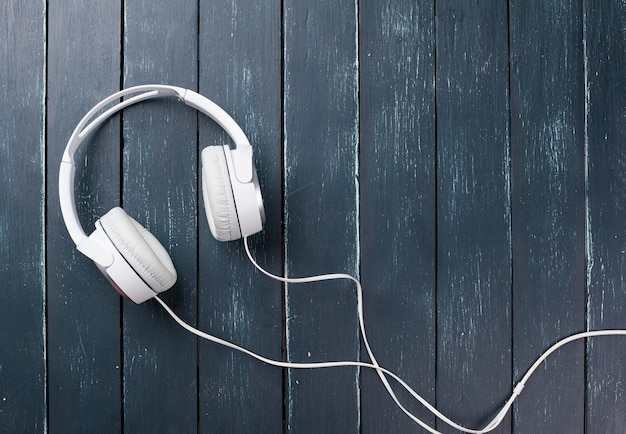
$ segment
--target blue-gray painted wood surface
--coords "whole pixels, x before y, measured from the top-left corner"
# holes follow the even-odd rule
[[[368,339],[379,362],[396,372],[401,372],[411,385],[431,402],[435,402],[436,344],[435,318],[436,198],[435,78],[434,4],[409,1],[382,2],[374,0],[360,2],[360,137],[359,174],[361,276],[364,287],[365,322]],[[374,371],[361,371],[361,414],[362,432],[372,433],[413,431],[415,425],[395,406]],[[433,425],[433,418],[417,405],[410,406]],[[403,392],[393,387],[405,403],[410,401]]]
[[[623,27],[626,22],[626,5],[622,0],[588,1],[583,2],[584,29],[586,113],[585,143],[587,167],[586,179],[587,209],[587,324],[589,328],[614,328],[625,327],[626,290],[624,286],[626,271],[626,198],[623,194],[626,190],[626,85],[626,34]],[[626,346],[620,338],[603,338],[589,341],[587,345],[586,423],[588,432],[626,432],[626,392],[615,392],[625,380]]]
[[[117,432],[123,427],[121,377],[122,371],[120,298],[89,259],[76,251],[61,218],[58,199],[58,168],[63,151],[73,129],[86,112],[101,99],[116,91],[120,85],[121,25],[122,21],[120,2],[87,1],[74,3],[66,2],[49,4],[47,34],[47,75],[46,206],[47,331],[48,425],[50,432]],[[85,231],[90,233],[96,220],[120,201],[120,121],[116,117],[101,127],[93,139],[77,153],[76,192],[79,214]]]
[[[356,1],[334,2],[309,2],[285,1],[284,6],[284,163],[285,273],[294,277],[333,272],[357,274],[359,259],[358,236],[358,142],[359,138],[358,97],[358,5]],[[313,284],[287,285],[285,301],[286,323],[286,352],[288,361],[354,360],[359,357],[359,346],[354,284],[337,281]],[[289,370],[286,380],[286,432],[334,432],[353,433],[359,430],[359,373],[354,369],[312,371]]]
[[[126,110],[123,115],[122,204],[126,212],[142,224],[163,244],[175,262],[178,282],[162,298],[174,307],[178,315],[191,324],[196,324],[197,264],[197,130],[197,113],[177,100],[149,101]],[[197,365],[197,348],[196,339],[174,324],[157,303],[139,306],[126,300],[123,307],[123,373],[124,429],[128,432],[147,432],[156,430],[166,432],[192,432],[197,425],[197,372],[191,368]],[[123,87],[147,83],[172,83],[189,88],[197,88],[197,1],[188,0],[165,4],[149,1],[124,2]]]
[[[511,391],[511,233],[509,141],[507,11],[506,4],[498,1],[474,2],[437,1],[437,23],[437,255],[437,401],[444,413],[466,426],[478,427],[485,424],[487,415],[494,414]],[[510,428],[510,421],[506,420],[495,432],[507,432]],[[444,432],[453,432],[439,423],[438,427]]]
[[[427,1],[268,2],[189,0],[164,5],[143,1],[9,1],[0,6],[0,291],[0,432],[219,432],[318,433],[423,432],[393,406],[374,372],[347,368],[311,372],[276,369],[184,333],[154,302],[139,306],[121,300],[91,262],[74,249],[60,216],[57,185],[60,156],[76,123],[96,102],[122,87],[151,81],[195,88],[224,107],[243,127],[253,144],[268,217],[265,231],[251,239],[253,253],[270,271],[295,275],[344,271],[363,277],[367,333],[379,359],[452,417],[475,427],[489,418],[536,356],[562,336],[588,328],[626,327],[625,304],[626,175],[625,10],[623,0]],[[79,151],[76,196],[84,229],[118,203],[162,240],[177,266],[180,281],[164,297],[188,322],[271,357],[300,361],[366,358],[359,337],[354,287],[348,282],[282,286],[257,272],[246,259],[241,243],[218,244],[208,232],[198,180],[200,149],[227,141],[217,125],[176,101],[158,100],[130,109],[106,122]],[[626,424],[624,384],[625,339],[605,338],[569,345],[543,364],[498,432],[625,432]],[[452,432],[399,392],[402,401],[444,432]]]
[[[545,348],[559,339],[585,328],[585,222],[584,89],[581,3],[577,1],[551,2],[523,0],[511,2],[511,124],[513,291],[513,343],[514,377],[517,381]],[[584,342],[576,342],[558,353],[539,370],[541,376],[528,384],[514,411],[514,427],[519,432],[584,432]]]
[[[46,59],[45,54],[46,6],[44,1],[32,1],[21,6],[12,3],[0,5],[0,40],[13,42],[0,44],[0,102],[3,106],[0,113],[0,245],[0,432],[40,432],[45,430],[47,424],[45,338],[46,333],[45,308],[45,193],[45,117]],[[18,50],[14,50],[14,41],[20,41]]]
[[[259,263],[276,273],[282,273],[282,168],[281,121],[282,117],[281,64],[281,1],[223,3],[203,0],[200,5],[199,62],[199,90],[225,108],[243,128],[252,144],[264,201],[266,223],[264,231],[250,238],[251,248]],[[246,259],[242,243],[220,243],[213,239],[201,209],[199,233],[200,256],[199,307],[199,326],[271,358],[281,360],[283,347],[282,286],[257,272]],[[282,433],[283,419],[283,372],[228,349],[207,343],[199,343],[199,428],[201,432]],[[229,144],[230,140],[214,122],[201,118],[199,147]]]

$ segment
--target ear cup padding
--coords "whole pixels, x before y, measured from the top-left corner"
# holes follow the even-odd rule
[[[139,276],[152,288],[158,292],[166,291],[176,282],[177,274],[170,257],[166,250],[156,238],[146,229],[131,217],[121,208],[115,207],[100,219],[101,226],[113,244]]]
[[[202,181],[203,195],[208,223],[211,231],[215,239],[219,241],[231,241],[241,238],[241,233],[227,164],[224,149],[220,146],[212,146],[205,148],[202,152]]]

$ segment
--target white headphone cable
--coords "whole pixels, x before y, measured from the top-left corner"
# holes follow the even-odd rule
[[[348,361],[318,362],[309,363],[287,362],[280,361],[268,358],[226,340],[217,337],[199,330],[184,321],[174,313],[166,303],[157,296],[153,297],[177,323],[186,330],[199,337],[220,345],[224,346],[243,353],[266,364],[282,368],[299,369],[314,369],[344,367],[358,367],[369,368],[381,371],[395,380],[414,396],[419,396],[414,390],[399,377],[392,372],[384,368],[366,362]],[[409,413],[407,413],[413,420],[429,431],[436,434],[441,434],[437,431],[435,431],[423,422]],[[404,409],[400,403],[396,401],[399,406]],[[403,411],[408,412],[408,410]]]
[[[471,434],[483,434],[494,430],[503,420],[514,402],[521,393],[527,382],[542,363],[553,353],[562,347],[577,340],[602,336],[626,336],[626,330],[620,329],[581,332],[564,338],[558,341],[550,347],[539,357],[515,386],[511,395],[498,413],[484,428],[479,430],[467,428],[456,423],[443,414],[416,392],[395,374],[390,375],[397,381],[419,402],[436,417],[455,429]],[[435,434],[440,434],[415,416],[401,404],[385,378],[390,372],[386,369],[381,367],[374,355],[367,338],[364,321],[363,294],[362,287],[359,280],[347,274],[328,274],[302,278],[291,278],[274,275],[261,267],[252,256],[249,247],[247,237],[244,237],[244,247],[249,260],[260,272],[273,279],[287,283],[295,283],[316,282],[328,280],[345,279],[353,281],[356,285],[357,297],[357,308],[361,333],[364,344],[372,363],[364,367],[376,370],[387,391],[399,408],[412,419],[428,431]]]
[[[437,434],[442,434],[417,417],[402,405],[389,384],[386,376],[393,378],[419,402],[436,417],[455,429],[471,434],[483,434],[494,430],[504,419],[516,398],[520,395],[526,383],[543,362],[553,353],[563,346],[579,339],[602,336],[626,336],[626,330],[601,330],[584,332],[572,335],[561,340],[554,344],[539,357],[513,389],[513,393],[493,419],[482,429],[478,430],[466,428],[454,422],[444,415],[422,397],[397,375],[379,365],[374,356],[366,337],[363,316],[363,306],[362,289],[359,281],[350,275],[344,274],[330,274],[299,278],[290,278],[273,275],[259,266],[252,256],[248,247],[247,236],[244,240],[245,249],[249,259],[258,270],[272,279],[287,283],[306,283],[330,280],[346,279],[354,282],[356,286],[359,321],[363,342],[372,363],[353,361],[340,361],[305,363],[279,361],[264,357],[247,349],[225,340],[201,331],[186,323],[173,312],[158,296],[154,297],[174,320],[185,329],[199,337],[243,353],[267,364],[283,368],[300,369],[314,369],[340,367],[358,367],[376,370],[387,391],[397,406],[410,418],[430,433]]]
[[[357,306],[359,325],[364,345],[372,363],[362,367],[370,368],[376,370],[380,378],[388,393],[398,407],[410,418],[432,434],[442,434],[434,429],[413,414],[400,402],[385,376],[389,371],[381,367],[373,353],[366,334],[364,320],[363,295],[362,287],[359,280],[350,275],[341,273],[328,274],[299,278],[293,278],[278,276],[267,271],[258,264],[251,254],[248,243],[248,238],[244,236],[244,247],[249,260],[259,271],[272,279],[286,283],[309,283],[330,280],[349,280],[355,283],[357,295]],[[493,430],[501,423],[513,402],[515,398],[510,399],[510,405],[508,402],[490,423],[480,430],[469,429],[454,422],[439,411],[424,398],[416,392],[395,374],[391,375],[397,381],[419,402],[436,417],[455,429],[471,434],[483,434]]]

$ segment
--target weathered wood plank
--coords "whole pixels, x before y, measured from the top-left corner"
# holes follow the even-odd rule
[[[61,156],[68,139],[79,120],[94,104],[119,89],[120,65],[121,5],[118,1],[108,2],[87,1],[72,3],[50,2],[48,13],[48,38],[47,171],[47,285],[49,428],[50,432],[119,432],[122,425],[121,413],[120,304],[119,297],[89,259],[75,250],[61,218],[58,199],[58,173]],[[118,119],[113,119],[102,127],[77,153],[76,198],[83,225],[87,232],[92,232],[94,221],[119,202],[119,149],[120,126]]]
[[[626,37],[624,31],[626,20],[626,4],[620,1],[588,0],[583,3],[587,106],[586,148],[587,152],[587,216],[588,228],[587,243],[588,325],[589,329],[625,328],[626,289],[624,281],[626,266],[624,255],[626,248],[626,127],[624,116],[626,112],[626,77],[623,73],[626,69]],[[626,352],[624,338],[603,338],[588,341],[586,421],[587,432],[626,432],[626,397],[623,392],[625,377]]]
[[[124,146],[122,202],[125,210],[159,239],[172,257],[179,277],[175,286],[161,296],[182,318],[191,323],[196,323],[197,247],[197,114],[179,101],[162,100],[149,102],[124,111],[123,136]],[[196,339],[174,323],[156,303],[138,305],[126,300],[123,307],[124,353],[124,429],[129,432],[195,432],[197,425],[197,392]],[[186,0],[168,4],[149,1],[126,2],[124,9],[124,87],[153,82],[171,84],[194,89],[197,85],[197,1]]]
[[[282,273],[282,237],[281,66],[281,1],[251,2],[242,0],[227,3],[201,1],[199,90],[224,108],[244,130],[254,149],[254,156],[263,195],[267,222],[263,232],[250,238],[251,248],[260,263],[275,273]],[[199,323],[202,328],[274,359],[281,359],[282,343],[282,299],[281,286],[256,272],[246,258],[241,242],[220,243],[211,236],[203,208],[199,218],[200,271],[199,280]],[[212,344],[201,342],[199,348],[200,432],[281,433],[283,414],[283,373],[280,369],[264,365],[246,356]],[[200,121],[200,150],[209,145],[229,144],[230,140],[215,123],[203,117]]]
[[[554,2],[515,0],[510,3],[512,155],[512,176],[514,307],[513,331],[514,341],[514,378],[519,379],[543,350],[560,338],[584,328],[585,310],[584,88],[582,46],[582,18],[581,1]],[[547,362],[527,386],[515,409],[514,424],[516,432],[584,432],[584,347],[581,341],[563,349]]]
[[[507,7],[502,1],[472,2],[438,1],[436,5],[437,23],[437,285],[437,402],[444,413],[466,426],[479,427],[497,410],[510,392],[511,374],[511,247],[510,220]],[[511,422],[506,420],[495,432],[508,432]],[[441,423],[437,425],[444,432],[451,431]]]
[[[361,273],[364,290],[365,320],[369,341],[378,360],[382,365],[398,373],[430,401],[435,402],[436,333],[435,326],[435,240],[436,226],[435,117],[434,6],[430,4],[402,1],[384,2],[370,0],[360,2],[360,160],[360,209]],[[415,432],[416,425],[400,411],[388,396],[377,375],[370,371],[361,371],[361,432]],[[416,413],[426,420],[433,420],[432,416],[421,410]],[[398,391],[403,402],[408,403],[410,399]],[[419,406],[407,405],[416,411]]]
[[[156,7],[146,2],[49,2],[26,0],[0,5],[0,201],[0,275],[4,297],[0,307],[0,432],[114,432],[127,431],[282,432],[284,387],[286,429],[292,432],[414,432],[417,428],[391,404],[374,372],[343,369],[314,372],[284,372],[186,335],[153,302],[139,307],[124,303],[88,259],[75,251],[60,217],[57,186],[60,155],[73,128],[88,108],[120,87],[155,81],[197,88],[229,111],[249,135],[255,149],[268,220],[264,233],[252,239],[254,253],[269,270],[297,275],[335,271],[362,272],[369,337],[381,362],[404,376],[455,419],[478,426],[510,390],[510,377],[519,378],[535,357],[558,338],[587,326],[592,329],[624,326],[624,264],[626,165],[624,114],[626,8],[619,0],[509,1],[511,81],[511,175],[508,170],[508,133],[506,2],[352,2],[185,2]],[[81,219],[89,232],[97,218],[120,202],[168,246],[179,271],[179,284],[164,297],[187,321],[269,356],[281,358],[282,287],[255,272],[247,262],[240,243],[220,244],[211,239],[201,206],[197,158],[202,146],[226,142],[218,126],[196,114],[175,101],[155,101],[132,109],[106,123],[80,151],[77,194]],[[621,338],[588,341],[585,378],[585,344],[570,345],[549,359],[527,387],[501,432],[620,432],[625,430],[623,383],[626,358]],[[292,360],[355,359],[360,353],[353,288],[346,281],[287,288],[287,357]],[[122,129],[125,143],[124,162],[120,165]],[[286,261],[282,257],[284,228]]]
[[[32,0],[20,3],[8,2],[0,6],[0,183],[0,276],[2,298],[0,305],[0,432],[44,432],[47,422],[45,344],[45,212],[45,61],[46,1]]]
[[[340,271],[356,275],[358,271],[358,177],[357,152],[359,128],[358,115],[357,2],[304,2],[284,1],[284,99],[285,235],[286,273],[291,276],[299,276]],[[286,285],[287,358],[292,361],[353,360],[358,357],[359,345],[354,286],[347,282],[328,282],[314,285]],[[331,432],[357,432],[359,424],[358,372],[351,368],[319,371],[289,371],[286,383],[286,422],[288,431],[298,433]]]

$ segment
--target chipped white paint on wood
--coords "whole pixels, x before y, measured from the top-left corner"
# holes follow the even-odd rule
[[[251,240],[256,258],[274,272],[298,274],[344,270],[363,277],[370,340],[381,361],[458,419],[476,426],[510,389],[510,383],[548,344],[573,330],[624,326],[624,201],[620,198],[626,188],[624,58],[626,11],[622,0],[472,2],[356,1],[341,3],[183,1],[169,7],[148,2],[49,2],[21,0],[0,5],[0,182],[0,275],[4,284],[0,320],[13,325],[0,332],[0,430],[50,432],[121,431],[282,432],[284,425],[291,432],[415,432],[415,426],[392,406],[372,371],[283,372],[213,345],[199,344],[176,328],[156,306],[123,304],[92,264],[73,249],[60,218],[57,189],[58,158],[75,123],[98,100],[123,86],[151,80],[193,87],[217,101],[240,123],[253,142],[268,218],[265,232]],[[205,145],[225,142],[216,125],[173,101],[155,101],[108,121],[80,153],[76,195],[85,228],[115,204],[123,203],[169,247],[182,278],[167,297],[177,312],[203,328],[272,357],[302,360],[360,357],[353,287],[337,282],[288,288],[283,301],[280,284],[265,280],[244,260],[240,244],[218,244],[210,238],[199,204],[196,152]],[[603,339],[562,349],[523,392],[512,419],[500,432],[583,431],[624,432],[623,343],[618,339]],[[181,158],[169,158],[174,147]]]
[[[45,260],[45,138],[46,122],[45,118],[46,58],[45,46],[46,4],[42,0],[22,4],[8,2],[0,6],[0,41],[0,62],[0,199],[0,291],[2,295],[0,305],[0,432],[47,432],[46,390],[47,386],[46,355],[45,286],[46,265]]]
[[[325,3],[284,2],[284,92],[285,236],[286,274],[299,276],[340,271],[358,275],[358,141],[359,129],[358,106],[358,17],[357,2]],[[346,282],[328,282],[315,285],[286,285],[287,356],[288,360],[353,360],[358,357],[359,347],[354,287]],[[288,371],[287,384],[287,428],[289,432],[316,431],[359,432],[358,379],[355,374],[337,371],[326,372]],[[309,351],[312,359],[305,357]]]

